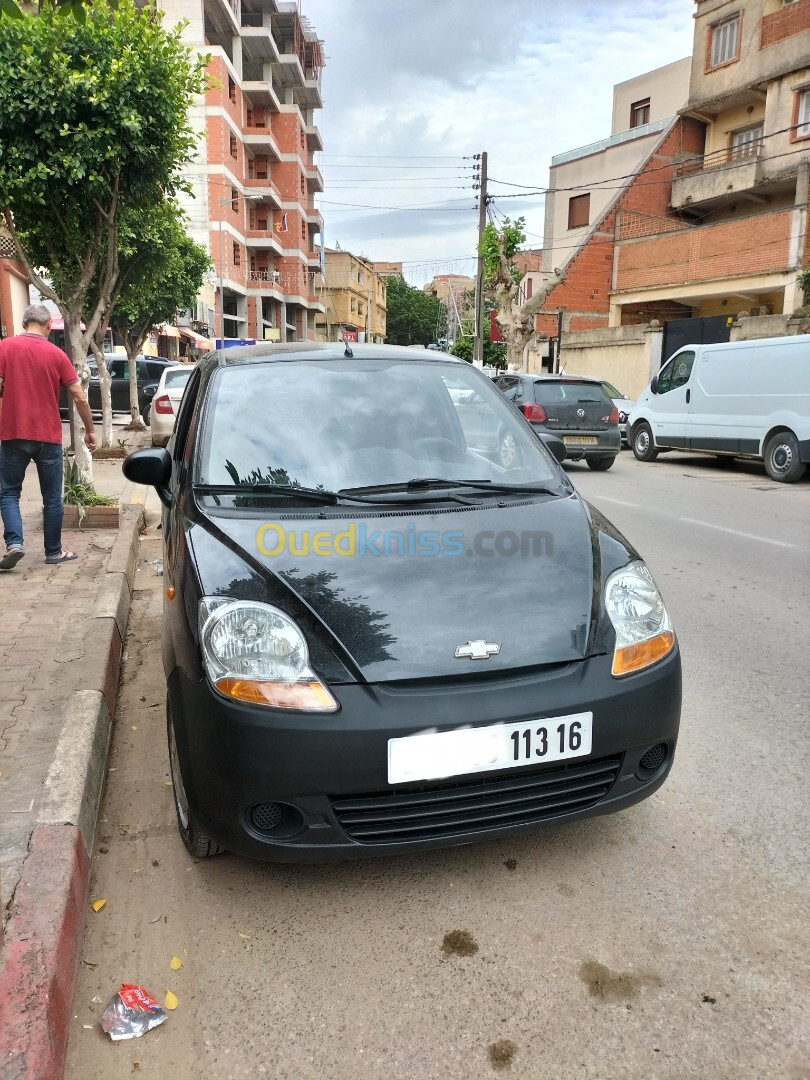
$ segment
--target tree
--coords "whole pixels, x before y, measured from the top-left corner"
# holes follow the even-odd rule
[[[386,338],[389,343],[401,345],[426,345],[435,341],[440,314],[440,303],[437,298],[410,285],[400,275],[393,275],[386,278],[387,289]]]
[[[88,0],[84,20],[60,18],[56,8],[44,4],[40,14],[0,20],[0,208],[31,281],[43,295],[56,303],[64,318],[67,350],[80,375],[85,372],[88,351],[96,353],[107,420],[102,429],[102,446],[111,443],[108,372],[99,348],[110,312],[123,285],[119,254],[119,227],[122,214],[156,206],[179,189],[178,171],[191,159],[196,140],[187,115],[194,96],[204,90],[206,57],[195,57],[181,39],[182,27],[165,30],[160,13],[151,5],[140,9],[130,0],[122,0],[113,7],[100,0]],[[83,478],[90,478],[90,462],[80,437],[75,441]]]
[[[544,305],[551,292],[566,279],[565,272],[558,272],[526,301],[521,301],[519,287],[524,273],[512,261],[526,238],[524,229],[525,219],[521,217],[513,221],[505,217],[499,230],[491,221],[485,228],[479,250],[484,262],[484,284],[493,294],[497,312],[496,318],[506,345],[508,364],[516,370],[524,365],[523,355],[525,347],[535,335],[535,316]]]
[[[176,202],[167,200],[147,212],[140,212],[131,220],[122,220],[120,259],[123,285],[115,302],[109,322],[112,329],[123,341],[129,362],[131,423],[129,428],[142,429],[144,425],[138,409],[137,368],[135,360],[151,327],[159,323],[173,321],[178,310],[185,310],[193,305],[205,273],[212,263],[205,248],[191,239],[185,231],[185,217]]]
[[[486,313],[484,323],[483,362],[485,366],[505,367],[506,362],[506,348],[504,343],[491,341],[489,315]],[[474,338],[468,335],[461,335],[449,351],[454,355],[472,364],[473,357]]]

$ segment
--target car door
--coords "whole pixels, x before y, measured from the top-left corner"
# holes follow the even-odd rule
[[[687,447],[687,428],[691,395],[690,380],[695,358],[695,350],[687,349],[675,354],[662,369],[657,380],[657,387],[650,411],[650,418],[656,445],[682,449]]]

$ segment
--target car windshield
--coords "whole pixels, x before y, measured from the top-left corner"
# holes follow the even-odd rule
[[[166,369],[164,383],[164,389],[172,389],[183,388],[189,379],[193,369],[184,367]]]
[[[537,381],[535,385],[535,402],[545,405],[570,404],[591,401],[603,402],[607,400],[600,384],[568,381],[564,382],[549,382]]]
[[[195,480],[201,485],[281,484],[328,491],[405,483],[416,478],[488,481],[501,484],[565,486],[552,459],[501,393],[483,376],[466,364],[357,358],[332,361],[289,361],[230,366],[219,370],[213,378]]]
[[[624,394],[614,386],[608,382],[603,381],[601,384],[605,392],[611,399],[621,399],[626,398]]]

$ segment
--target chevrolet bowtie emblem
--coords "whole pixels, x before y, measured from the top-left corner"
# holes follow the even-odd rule
[[[501,643],[494,643],[483,640],[476,640],[474,641],[469,641],[464,645],[456,647],[454,654],[455,658],[468,658],[474,660],[480,660],[487,659],[491,656],[500,653]]]

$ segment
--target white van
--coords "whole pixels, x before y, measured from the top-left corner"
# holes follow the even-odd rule
[[[639,397],[628,421],[629,441],[637,460],[653,461],[661,450],[676,449],[705,452],[722,457],[743,457],[763,460],[770,478],[784,483],[799,480],[810,460],[810,335],[795,336],[683,347],[673,355]]]

